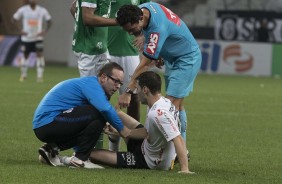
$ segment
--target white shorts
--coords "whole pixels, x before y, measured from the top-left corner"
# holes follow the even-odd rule
[[[123,81],[124,85],[119,89],[119,93],[121,94],[125,92],[125,90],[128,85],[135,70],[139,64],[140,62],[140,58],[137,54],[137,56],[121,56],[123,57],[117,56],[110,56],[112,62],[115,62],[121,66],[124,70],[124,79]]]
[[[100,69],[103,66],[107,63],[109,62],[110,57],[108,51],[104,53],[97,55],[90,55],[86,54],[79,52],[81,53],[74,52],[75,54],[78,58],[78,68],[80,73],[80,77],[89,76],[97,76]]]

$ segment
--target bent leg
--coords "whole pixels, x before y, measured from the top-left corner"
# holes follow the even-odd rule
[[[87,159],[99,136],[102,131],[106,121],[98,111],[94,107],[87,105],[88,106],[83,106],[72,108],[68,110],[63,112],[57,116],[53,122],[42,127],[35,129],[34,131],[36,135],[42,142],[51,143],[55,143],[59,147],[61,151],[77,146],[76,154],[77,153],[77,157],[82,160],[86,160]]]
[[[98,140],[101,133],[102,132],[105,125],[105,122],[104,122],[100,120],[94,120],[83,130],[77,138],[77,145],[78,149],[76,151],[75,156],[80,159],[84,161],[88,159],[91,152],[94,146],[96,145],[97,141]]]

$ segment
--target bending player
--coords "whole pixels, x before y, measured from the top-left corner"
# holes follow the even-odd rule
[[[143,47],[143,54],[140,63],[136,69],[129,83],[127,92],[119,96],[119,105],[123,108],[128,106],[130,102],[132,93],[135,89],[136,77],[143,72],[148,70],[152,61],[162,58],[165,66],[165,71],[164,75],[166,87],[166,97],[171,100],[179,112],[179,116],[181,124],[181,134],[185,142],[186,140],[186,132],[187,118],[183,103],[185,97],[191,93],[193,89],[193,85],[201,65],[201,53],[198,45],[195,39],[184,22],[175,14],[172,11],[160,4],[151,2],[152,3],[145,3],[139,6],[125,5],[120,8],[117,14],[117,21],[122,28],[130,34],[138,36],[143,33],[145,37],[145,41]]]

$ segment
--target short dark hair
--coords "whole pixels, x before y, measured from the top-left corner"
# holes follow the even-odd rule
[[[143,12],[142,11],[138,6],[134,5],[124,5],[118,10],[116,19],[119,25],[122,26],[123,26],[128,23],[134,24],[139,22],[141,16],[143,16]]]
[[[114,69],[118,69],[116,70],[124,71],[122,67],[118,64],[114,62],[110,62],[106,64],[105,64],[100,70],[98,74],[99,78],[102,74],[112,75],[113,68]]]
[[[154,95],[157,93],[161,93],[161,77],[156,73],[152,71],[147,71],[145,72],[140,74],[136,79],[138,82],[140,87],[143,88],[145,86],[149,88],[150,92]]]

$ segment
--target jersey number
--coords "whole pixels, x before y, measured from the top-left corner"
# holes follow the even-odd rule
[[[180,26],[180,18],[174,13],[169,9],[165,7],[162,5],[160,5],[160,6],[164,12],[166,16],[170,21],[179,26]]]

